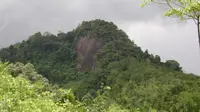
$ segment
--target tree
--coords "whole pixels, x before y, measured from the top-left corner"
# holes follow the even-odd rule
[[[177,61],[173,60],[167,60],[165,64],[169,67],[174,70],[180,71],[182,68],[181,68],[179,63]]]
[[[194,20],[195,23],[197,27],[198,34],[199,46],[200,48],[200,1],[198,0],[143,0],[143,2],[141,6],[143,7],[151,3],[162,4],[166,5],[170,8],[165,12],[165,16],[174,16],[180,19],[181,20],[190,20],[190,19]]]

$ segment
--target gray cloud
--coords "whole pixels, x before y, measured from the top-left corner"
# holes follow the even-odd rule
[[[156,19],[148,22],[139,21],[141,22],[135,22],[131,24],[127,25],[121,26],[128,34],[132,40],[134,40],[137,44],[143,48],[143,50],[148,49],[151,53],[160,55],[163,61],[171,59],[176,60],[181,64],[186,72],[192,72],[198,74],[200,73],[199,69],[200,65],[200,55],[198,41],[197,36],[197,32],[195,28],[195,23],[194,25],[193,21],[189,21],[186,23],[182,24],[178,24],[170,21],[168,26],[163,26],[163,20],[159,18]]]
[[[122,24],[129,21],[140,21],[138,20],[148,21],[152,18],[159,14],[157,13],[161,11],[156,7],[146,8],[141,10],[140,4],[140,0],[58,0],[60,1],[52,0],[4,0],[0,1],[2,8],[0,8],[0,16],[3,18],[0,20],[0,24],[7,25],[7,29],[12,26],[17,30],[22,29],[24,33],[15,32],[9,33],[9,31],[3,26],[0,28],[4,28],[0,31],[4,30],[3,33],[0,33],[0,38],[14,38],[18,41],[24,39],[27,33],[31,34],[38,31],[48,31],[56,33],[58,30],[67,31],[77,26],[77,24],[84,20],[89,20],[98,18],[107,20]],[[8,40],[8,42],[0,42],[0,44],[10,44]]]
[[[1,0],[0,3],[0,46],[7,46],[10,44],[15,43],[27,38],[32,34],[38,31],[48,31],[56,34],[60,30],[66,32],[73,29],[82,21],[94,19],[103,19],[114,22],[121,28],[127,32],[131,39],[136,40],[134,41],[144,49],[149,49],[150,52],[160,55],[163,60],[169,59],[173,59],[178,60],[187,72],[192,72],[200,74],[199,65],[200,61],[199,57],[198,46],[194,24],[193,26],[192,22],[178,24],[174,21],[170,21],[162,16],[163,9],[155,5],[151,6],[141,9],[140,4],[142,0]]]

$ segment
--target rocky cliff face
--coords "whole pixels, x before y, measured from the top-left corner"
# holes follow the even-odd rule
[[[76,51],[78,55],[78,67],[79,71],[81,71],[87,69],[91,70],[91,69],[95,67],[95,62],[94,57],[97,52],[102,46],[103,44],[101,40],[97,38],[95,38],[88,36],[84,36],[86,37],[81,37],[77,43],[76,47]]]

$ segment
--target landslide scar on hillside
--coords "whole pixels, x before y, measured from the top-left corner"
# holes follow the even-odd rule
[[[78,66],[77,64],[79,71],[84,71],[82,70],[88,69],[90,70],[94,68],[95,66],[95,62],[94,57],[98,50],[102,47],[103,43],[102,43],[101,39],[95,38],[88,36],[84,36],[86,37],[81,37],[78,41],[76,47],[76,51],[78,55]]]

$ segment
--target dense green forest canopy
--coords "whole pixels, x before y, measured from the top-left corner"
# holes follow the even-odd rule
[[[120,30],[114,23],[96,19],[98,20],[86,21],[82,22],[77,28],[67,33],[60,32],[56,35],[47,32],[43,33],[38,32],[28,38],[28,39],[0,50],[0,57],[2,58],[0,77],[8,77],[9,79],[0,79],[2,81],[0,92],[4,97],[0,97],[0,101],[4,101],[5,98],[9,98],[17,101],[9,104],[10,99],[3,106],[0,104],[4,110],[14,110],[19,111],[29,109],[29,110],[38,108],[42,111],[46,111],[54,109],[58,111],[109,112],[126,112],[130,111],[137,112],[145,112],[149,111],[156,112],[156,111],[163,112],[171,111],[176,112],[182,111],[183,112],[196,112],[200,110],[200,81],[199,77],[192,74],[187,74],[183,73],[179,63],[174,60],[169,60],[165,62],[161,62],[160,56],[149,54],[148,50],[144,51],[128,38],[125,32]],[[9,80],[10,86],[3,87],[3,83],[7,84],[7,80]],[[16,89],[5,89],[14,87],[12,85],[16,85]],[[8,92],[12,96],[7,96]],[[20,105],[21,100],[24,105]],[[29,90],[28,85],[32,88]],[[20,83],[21,79],[24,83]],[[47,97],[43,97],[44,93]],[[34,106],[29,105],[34,103]],[[22,89],[17,89],[21,87],[22,85]]]

